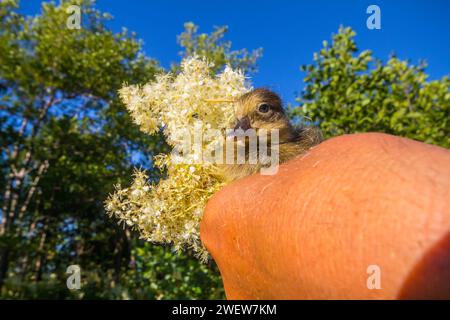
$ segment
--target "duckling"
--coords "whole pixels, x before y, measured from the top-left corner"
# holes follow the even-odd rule
[[[234,131],[244,132],[252,128],[258,136],[260,132],[269,132],[274,129],[278,130],[279,138],[277,142],[272,142],[270,138],[270,133],[267,137],[268,144],[267,148],[269,157],[272,150],[277,150],[273,148],[278,147],[278,159],[280,164],[308,151],[312,147],[322,142],[323,138],[322,134],[319,128],[313,126],[309,127],[297,127],[292,125],[285,111],[282,106],[281,98],[275,93],[270,90],[263,88],[257,88],[243,95],[235,101],[236,111],[236,120]],[[253,164],[249,160],[250,156],[248,148],[249,142],[249,137],[245,136],[245,163],[235,163],[218,165],[226,181],[230,182],[258,172],[267,165],[258,162]],[[235,143],[235,150],[237,149],[236,142]],[[259,152],[259,145],[256,152]]]

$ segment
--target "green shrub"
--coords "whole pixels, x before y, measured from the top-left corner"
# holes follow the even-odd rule
[[[301,67],[307,74],[305,80],[306,85],[298,101],[303,104],[302,108],[294,110],[293,115],[306,117],[319,124],[327,137],[349,133],[376,131],[401,136],[449,148],[450,144],[450,95],[449,90],[450,82],[448,75],[436,81],[427,81],[428,76],[425,72],[426,64],[413,65],[408,61],[403,61],[392,55],[386,63],[373,57],[371,52],[367,50],[359,53],[354,40],[355,32],[350,28],[341,27],[338,33],[333,35],[331,44],[324,40],[321,51],[314,54],[314,63]]]

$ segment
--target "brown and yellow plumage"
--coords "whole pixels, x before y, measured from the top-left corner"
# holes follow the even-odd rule
[[[277,145],[279,152],[279,162],[283,163],[305,152],[312,147],[320,143],[324,139],[319,128],[315,127],[296,127],[291,124],[282,106],[282,102],[279,96],[275,93],[267,89],[259,88],[242,95],[235,103],[236,109],[236,125],[235,129],[243,129],[241,130],[255,129],[257,136],[260,129],[270,130],[277,129],[279,133],[279,141]],[[258,172],[263,166],[261,163],[251,164],[247,161],[242,164],[226,164],[219,166],[226,181],[232,181]],[[271,149],[269,141],[269,153]],[[249,158],[247,153],[246,160]],[[270,141],[270,135],[268,140]]]

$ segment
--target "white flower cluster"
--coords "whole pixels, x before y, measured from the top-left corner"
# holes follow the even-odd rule
[[[195,58],[186,58],[181,65],[181,71],[178,75],[164,74],[156,76],[156,81],[142,86],[129,86],[122,88],[119,92],[121,97],[136,123],[140,126],[142,131],[151,134],[163,127],[168,143],[173,146],[180,144],[182,139],[178,133],[180,129],[194,129],[195,124],[200,121],[217,129],[227,129],[234,117],[234,111],[232,104],[224,102],[211,105],[210,100],[221,99],[234,99],[247,91],[245,84],[245,77],[241,72],[232,70],[228,65],[223,72],[216,76],[211,75],[212,65],[206,61]]]
[[[234,118],[234,105],[225,101],[235,99],[250,89],[247,85],[243,73],[226,67],[223,72],[217,75],[212,74],[212,65],[205,60],[194,57],[185,59],[182,63],[180,73],[159,75],[154,82],[141,86],[128,86],[121,89],[119,93],[136,124],[138,124],[143,132],[153,134],[162,129],[168,143],[174,148],[179,148],[183,143],[186,130],[194,135],[199,123],[206,127],[220,130],[229,128]],[[213,164],[203,163],[190,164],[186,161],[172,161],[170,155],[163,154],[155,157],[154,162],[160,170],[166,170],[168,176],[155,185],[148,184],[148,178],[143,171],[135,170],[133,183],[130,187],[122,189],[118,186],[116,191],[106,202],[106,208],[109,214],[116,217],[139,230],[143,238],[151,242],[170,243],[178,250],[188,247],[193,249],[202,259],[206,259],[207,254],[200,242],[199,227],[205,205],[208,200],[224,183]],[[202,142],[203,150],[216,141],[217,137],[205,135]],[[193,149],[191,153],[181,155],[187,158],[195,156]],[[224,101],[216,103],[210,101]]]

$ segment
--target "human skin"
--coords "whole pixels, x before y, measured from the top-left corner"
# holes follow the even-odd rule
[[[387,134],[369,133],[342,136],[330,139],[313,148],[309,152],[281,165],[277,174],[270,176],[257,174],[237,181],[225,187],[213,196],[207,205],[201,227],[201,239],[219,267],[228,299],[427,299],[431,298],[450,299],[450,150]],[[374,279],[379,279],[380,289]]]

